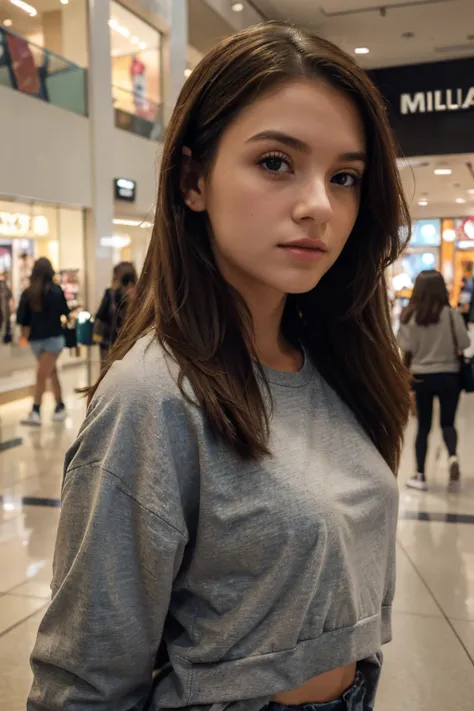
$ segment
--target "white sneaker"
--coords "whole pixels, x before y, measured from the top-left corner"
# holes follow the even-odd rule
[[[453,456],[449,458],[449,471],[450,477],[449,486],[449,490],[453,492],[458,491],[460,487],[460,472],[459,461],[457,456]]]
[[[67,415],[65,406],[60,409],[56,408],[52,416],[52,421],[55,422],[64,422],[64,419],[65,421]]]
[[[409,488],[416,489],[422,491],[427,491],[428,487],[426,480],[422,474],[418,474],[415,476],[410,478],[407,482],[406,486]]]
[[[41,418],[40,414],[35,411],[32,411],[27,417],[22,420],[21,420],[20,424],[28,426],[41,426]]]

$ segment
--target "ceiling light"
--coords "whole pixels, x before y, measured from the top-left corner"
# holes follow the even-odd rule
[[[243,3],[239,2],[234,2],[232,5],[232,10],[235,12],[242,12],[244,8],[244,7]]]
[[[108,20],[108,24],[112,29],[116,29],[119,24],[117,20],[112,18]]]
[[[434,174],[437,175],[451,175],[452,173],[452,169],[446,168],[439,168],[434,170]]]
[[[147,47],[148,46],[146,42],[140,42],[139,47],[140,50],[145,50]]]
[[[470,195],[474,195],[474,189],[470,189],[467,191]]]
[[[442,236],[444,241],[451,243],[455,241],[456,239],[456,231],[453,229],[448,228],[443,231]]]
[[[65,5],[69,4],[69,0],[60,0],[60,3],[64,5]]]
[[[11,27],[13,23],[11,19],[5,19],[3,23],[4,26],[7,27]]]
[[[38,14],[36,8],[35,8],[22,0],[10,0],[10,3],[22,10],[26,13],[30,15],[32,17],[36,16]]]
[[[354,50],[355,54],[362,55],[368,54],[370,52],[369,48],[365,47],[359,47]]]
[[[135,36],[132,36],[131,39],[132,44],[137,44],[139,43],[139,39]]]
[[[422,199],[418,201],[418,205],[421,206],[426,206],[428,205],[428,201],[426,199]]]
[[[138,227],[141,223],[141,222],[142,221],[138,220],[119,218],[114,218],[113,220],[113,224],[118,225],[134,227]]]
[[[191,76],[192,70],[188,68],[184,70],[184,74],[185,78],[189,78],[190,74]]]
[[[466,203],[466,199],[459,197],[460,198],[456,198],[456,203],[458,204],[462,204]]]

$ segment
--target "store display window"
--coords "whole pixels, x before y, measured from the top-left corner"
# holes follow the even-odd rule
[[[111,42],[112,90],[117,126],[148,137],[153,138],[154,127],[161,126],[162,89],[161,62],[162,43],[160,33],[114,0],[110,0],[110,17],[109,22]]]

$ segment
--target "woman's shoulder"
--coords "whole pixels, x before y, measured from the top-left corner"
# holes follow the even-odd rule
[[[150,405],[154,410],[164,401],[184,399],[177,383],[179,372],[177,364],[171,356],[167,354],[158,341],[154,329],[138,340],[122,360],[115,361],[99,386],[92,402],[105,399],[119,401],[129,408],[137,406],[144,410]]]

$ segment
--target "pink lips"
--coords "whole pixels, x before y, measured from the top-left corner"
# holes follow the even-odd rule
[[[308,238],[284,244],[280,244],[279,247],[285,251],[288,255],[300,261],[312,262],[321,259],[328,250],[326,244],[320,240],[315,240]]]

